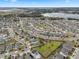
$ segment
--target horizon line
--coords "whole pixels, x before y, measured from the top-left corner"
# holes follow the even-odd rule
[[[32,8],[44,8],[42,7],[47,8],[70,8],[68,7],[72,8],[70,7],[74,8],[77,7],[75,8],[79,8],[79,6],[0,6],[0,8],[20,8],[18,7],[23,8],[29,8],[27,7]]]

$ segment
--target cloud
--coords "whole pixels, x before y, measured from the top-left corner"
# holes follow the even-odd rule
[[[16,2],[18,0],[5,0],[5,1]]]

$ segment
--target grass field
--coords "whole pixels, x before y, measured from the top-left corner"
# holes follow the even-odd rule
[[[51,41],[47,43],[46,44],[41,46],[42,47],[37,47],[37,50],[42,56],[47,57],[59,47],[62,43],[63,42],[57,42],[59,41],[55,42],[57,41]]]

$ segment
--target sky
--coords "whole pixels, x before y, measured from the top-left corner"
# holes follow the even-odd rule
[[[0,7],[79,7],[79,0],[0,0]]]

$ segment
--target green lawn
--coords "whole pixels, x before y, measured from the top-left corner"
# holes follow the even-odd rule
[[[47,57],[59,47],[62,43],[62,42],[55,41],[51,41],[49,42],[44,45],[40,47],[37,47],[37,51],[42,55],[45,57]]]

